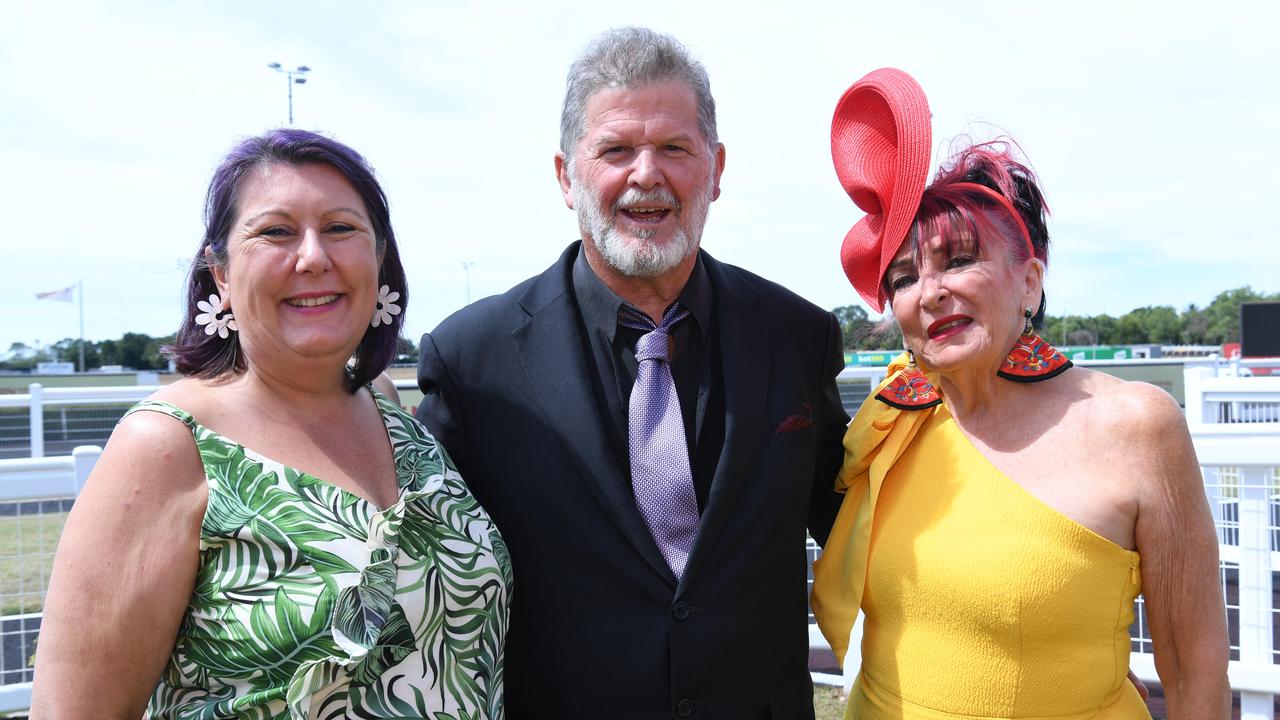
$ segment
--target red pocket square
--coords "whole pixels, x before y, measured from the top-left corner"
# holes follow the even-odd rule
[[[812,411],[810,404],[802,402],[803,414],[792,414],[787,417],[780,423],[774,433],[778,434],[803,430],[813,426]]]

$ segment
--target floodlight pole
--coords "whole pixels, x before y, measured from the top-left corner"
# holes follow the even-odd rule
[[[473,262],[463,262],[462,267],[464,271],[466,280],[466,302],[469,306],[471,296],[469,274],[470,268],[476,264]]]
[[[292,88],[293,84],[305,84],[306,80],[305,75],[311,70],[308,66],[302,65],[293,70],[286,69],[278,62],[268,63],[268,67],[278,72],[286,75],[288,95],[288,124],[293,125],[292,98]]]
[[[79,371],[82,373],[86,372],[85,355],[84,320],[84,300],[83,281],[77,281],[77,295],[79,303],[79,328],[80,332],[79,351]]]

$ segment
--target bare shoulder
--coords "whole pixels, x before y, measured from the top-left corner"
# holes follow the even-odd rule
[[[1139,515],[1149,527],[1156,516],[1169,507],[1170,498],[1185,498],[1177,503],[1186,508],[1199,507],[1198,497],[1203,501],[1203,487],[1192,439],[1182,410],[1168,392],[1148,383],[1122,380],[1102,373],[1083,370],[1080,379],[1088,410],[1084,436],[1091,455],[1106,467],[1108,475],[1117,486],[1130,488],[1139,504]]]
[[[88,488],[94,485],[133,486],[144,484],[149,493],[167,494],[198,489],[203,485],[203,466],[194,439],[192,429],[181,420],[165,413],[144,411],[129,414],[114,429],[90,478]],[[200,399],[202,392],[190,381],[184,380],[155,392],[150,399],[168,403],[192,415],[197,415],[207,407]]]
[[[218,409],[218,385],[209,381],[193,378],[184,378],[171,384],[161,387],[147,399],[168,403],[199,419]]]
[[[1086,396],[1091,423],[1099,430],[1111,436],[1134,442],[1150,441],[1158,444],[1171,439],[1169,433],[1187,434],[1185,416],[1174,398],[1161,388],[1145,382],[1123,380],[1101,372],[1080,368],[1073,372]]]
[[[382,372],[372,382],[373,387],[380,393],[397,404],[401,404],[399,394],[394,382],[386,372]]]

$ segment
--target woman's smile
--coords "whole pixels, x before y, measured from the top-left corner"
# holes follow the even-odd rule
[[[308,314],[326,312],[334,309],[334,305],[341,299],[342,295],[334,293],[307,293],[284,299],[284,303],[293,309]]]
[[[971,317],[960,315],[949,315],[932,323],[927,329],[927,333],[930,340],[941,340],[960,333],[967,329],[973,321]]]

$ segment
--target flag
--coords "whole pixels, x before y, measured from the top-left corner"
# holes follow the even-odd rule
[[[63,289],[35,294],[37,300],[50,300],[66,302],[73,302],[73,293],[76,286],[73,285]]]

